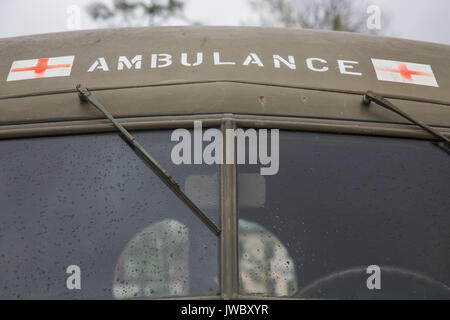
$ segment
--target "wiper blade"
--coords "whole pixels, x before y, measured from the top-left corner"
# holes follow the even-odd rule
[[[426,131],[432,135],[438,140],[444,142],[450,151],[450,139],[438,131],[429,126],[421,121],[414,118],[394,105],[383,97],[383,96],[375,94],[375,93],[369,90],[364,94],[362,101],[363,104],[369,106],[371,102],[373,102],[398,114],[407,119],[413,123],[419,126]]]
[[[114,125],[120,132],[121,137],[145,163],[191,210],[216,236],[220,235],[221,231],[211,219],[199,208],[195,204],[181,189],[177,182],[136,140],[105,108],[92,94],[85,86],[78,84],[76,88],[79,92],[79,96],[82,101],[88,101],[104,114]]]

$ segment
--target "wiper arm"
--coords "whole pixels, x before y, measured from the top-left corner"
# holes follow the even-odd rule
[[[396,113],[407,119],[413,123],[419,126],[426,131],[433,135],[436,139],[444,142],[450,151],[450,139],[448,138],[438,131],[432,128],[423,122],[412,117],[405,112],[396,107],[382,96],[378,95],[373,92],[369,90],[364,94],[362,101],[363,104],[369,106],[372,101],[375,103]]]
[[[76,88],[79,92],[79,96],[82,101],[88,101],[104,114],[114,125],[120,132],[121,137],[133,150],[170,189],[182,200],[203,223],[216,235],[220,235],[221,231],[209,217],[199,208],[195,204],[181,189],[177,182],[173,178],[136,140],[104,107],[92,94],[87,88],[80,84],[78,84]]]

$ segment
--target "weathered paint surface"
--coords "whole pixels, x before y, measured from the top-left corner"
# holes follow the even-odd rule
[[[74,89],[79,82],[94,91],[100,90],[96,94],[115,116],[137,116],[224,113],[301,116],[374,121],[400,121],[397,116],[375,111],[370,113],[361,109],[359,96],[368,89],[403,102],[402,106],[416,116],[433,125],[450,126],[450,46],[389,38],[344,33],[269,28],[211,27],[163,27],[159,28],[133,28],[72,32],[0,39],[0,123],[87,119],[99,117],[97,113],[80,105]],[[41,62],[49,57],[72,57],[70,69],[68,64]],[[17,67],[17,61],[28,61],[27,69]]]

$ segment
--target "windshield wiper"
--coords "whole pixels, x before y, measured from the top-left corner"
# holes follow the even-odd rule
[[[82,101],[88,101],[104,114],[114,125],[120,132],[122,138],[145,163],[191,210],[215,235],[220,235],[221,231],[209,217],[199,208],[195,204],[181,189],[177,182],[174,179],[137,141],[105,108],[92,94],[85,86],[78,84],[76,88],[79,92],[79,96]]]
[[[369,106],[371,102],[373,102],[400,115],[415,124],[419,126],[426,131],[432,135],[438,140],[442,142],[446,145],[447,151],[448,153],[450,150],[450,139],[438,131],[429,126],[421,121],[414,118],[394,105],[383,97],[383,96],[375,94],[375,93],[369,90],[365,94],[363,97],[362,102],[364,105]]]

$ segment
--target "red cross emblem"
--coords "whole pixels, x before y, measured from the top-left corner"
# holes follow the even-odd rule
[[[71,64],[64,64],[48,65],[49,58],[44,58],[42,59],[38,59],[38,62],[36,66],[24,68],[20,68],[12,69],[11,72],[14,72],[29,71],[33,70],[35,74],[35,78],[42,78],[44,74],[45,71],[49,69],[60,68],[67,68],[71,67]]]
[[[384,68],[376,68],[376,70],[381,71],[386,71],[390,72],[399,73],[402,77],[402,78],[410,81],[414,80],[413,79],[411,75],[413,75],[432,76],[432,74],[424,72],[409,70],[406,64],[402,62],[397,62],[398,69]]]
[[[431,86],[438,87],[437,82],[430,65],[397,61],[378,59],[372,59],[372,60],[378,79],[383,81],[387,81],[408,83]]]
[[[74,58],[74,56],[68,56],[64,57],[60,57],[44,58],[28,60],[24,60],[14,61],[11,67],[9,75],[7,81],[23,80],[30,79],[52,77],[62,76],[66,76],[70,75],[71,70]]]

